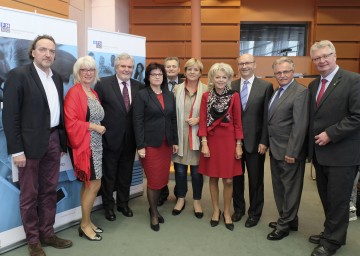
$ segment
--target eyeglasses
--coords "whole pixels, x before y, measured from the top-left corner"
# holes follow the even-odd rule
[[[314,63],[321,61],[321,59],[327,60],[333,53],[328,53],[330,54],[326,54],[319,57],[317,57],[313,59],[312,59]]]
[[[150,76],[153,77],[161,77],[164,75],[161,73],[151,73]]]
[[[286,76],[290,74],[290,73],[294,71],[292,70],[285,70],[285,71],[274,73],[274,75],[279,77],[283,75]]]
[[[251,64],[255,63],[256,62],[242,62],[238,63],[238,66],[245,66],[243,65],[248,66]]]
[[[86,73],[94,73],[96,69],[80,69],[81,72]]]

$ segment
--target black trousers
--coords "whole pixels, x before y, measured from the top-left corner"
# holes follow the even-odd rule
[[[103,156],[103,174],[101,188],[101,192],[104,210],[105,209],[109,210],[114,208],[115,202],[113,195],[113,192],[116,191],[116,205],[122,207],[127,206],[129,199],[130,188],[132,179],[133,167],[136,149],[134,145],[124,145],[123,149],[118,151],[114,151],[108,150],[104,147]]]
[[[332,250],[336,250],[346,243],[346,237],[349,220],[349,206],[352,189],[358,166],[324,166],[319,164],[315,155],[313,162],[316,172],[316,181],[319,195],[325,212],[324,233],[324,238],[320,242],[323,246]]]
[[[244,195],[245,185],[245,164],[247,172],[249,188],[249,195],[250,203],[248,211],[248,216],[256,219],[260,218],[262,213],[264,202],[264,170],[265,154],[261,155],[257,153],[248,153],[243,146],[242,167],[243,175],[233,177],[233,200],[234,210],[245,213],[246,207]]]

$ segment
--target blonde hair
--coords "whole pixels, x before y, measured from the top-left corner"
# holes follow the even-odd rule
[[[226,74],[228,78],[227,87],[230,88],[231,88],[231,83],[234,72],[232,68],[229,64],[223,63],[216,63],[212,65],[208,73],[208,86],[209,90],[212,90],[214,87],[215,86],[214,81],[214,77],[215,77],[217,72],[222,71]]]
[[[80,57],[75,63],[73,67],[73,73],[74,81],[75,83],[79,83],[81,79],[80,78],[80,69],[82,68],[91,69],[95,69],[95,77],[93,82],[92,85],[95,85],[96,82],[99,81],[98,73],[98,69],[95,61],[93,57],[89,56],[82,56],[84,57]]]
[[[188,70],[186,69],[194,65],[198,65],[199,68],[201,73],[202,73],[203,69],[203,65],[200,59],[192,58],[190,59],[186,62],[184,66],[185,72]]]

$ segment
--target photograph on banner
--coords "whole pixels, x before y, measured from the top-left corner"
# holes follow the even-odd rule
[[[137,80],[143,83],[143,81],[145,74],[145,66],[146,38],[139,36],[122,33],[110,32],[89,28],[88,31],[88,54],[94,58],[98,66],[99,72],[99,78],[103,77],[115,75],[115,65],[114,63],[117,56],[122,53],[126,53],[130,55],[134,58],[134,67],[132,75],[132,78]],[[141,164],[136,153],[133,169],[132,180],[130,190],[130,197],[134,197],[143,194],[143,172]]]
[[[0,221],[0,232],[22,225],[20,216],[13,213],[19,211],[19,205],[12,202],[18,201],[19,190],[18,187],[18,168],[12,164],[11,155],[7,154],[6,140],[2,123],[2,105],[1,103],[0,116],[0,189],[1,193],[11,205],[4,206],[3,201],[0,194],[0,202],[2,207],[0,207],[0,216],[5,217],[9,217],[12,221]],[[0,37],[0,81],[1,83],[0,102],[3,103],[3,91],[4,83],[7,77],[7,73],[12,69],[19,66],[30,64],[31,62],[28,55],[29,48],[32,42],[31,40]],[[52,68],[59,73],[63,80],[64,84],[64,95],[74,83],[73,79],[72,68],[76,60],[77,50],[77,46],[57,45],[56,50],[56,58]],[[68,154],[66,154],[62,157],[60,171],[65,171],[65,178],[62,173],[59,182],[69,180],[75,180],[72,169],[72,166]],[[64,198],[70,194],[64,189],[69,186],[62,184],[58,193],[58,206],[63,206]],[[71,204],[67,204],[63,209],[58,208],[58,211],[67,210],[73,207],[73,203],[78,206],[80,202],[77,200]],[[9,201],[9,195],[11,198]]]

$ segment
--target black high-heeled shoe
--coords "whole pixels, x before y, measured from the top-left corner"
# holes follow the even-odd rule
[[[94,229],[92,230],[96,233],[100,233],[99,234],[104,232],[104,230],[102,228],[98,227],[97,227]]]
[[[78,229],[79,236],[81,237],[85,236],[85,238],[86,238],[90,241],[101,241],[102,239],[102,237],[98,234],[97,234],[92,238],[91,238],[85,234],[85,233],[80,226]]]
[[[234,230],[234,226],[233,222],[229,223],[226,223],[225,217],[223,213],[223,217],[225,225],[226,228],[232,231]]]
[[[152,217],[150,213],[150,226],[152,230],[157,232],[158,231],[160,230],[160,226],[159,223],[155,224],[152,223]]]
[[[184,209],[186,204],[185,200],[184,203],[181,209],[180,210],[176,209],[173,209],[172,211],[172,215],[177,216],[175,215],[179,215]]]
[[[203,216],[203,212],[196,212],[194,209],[194,214],[196,218],[201,219]]]
[[[163,217],[163,216],[160,215],[158,211],[158,222],[162,224],[165,222],[165,221]],[[149,207],[149,213],[151,216],[151,210]]]
[[[214,227],[218,225],[219,223],[219,222],[221,215],[221,210],[219,210],[219,215],[218,220],[215,220],[211,219],[210,222],[211,227]]]

